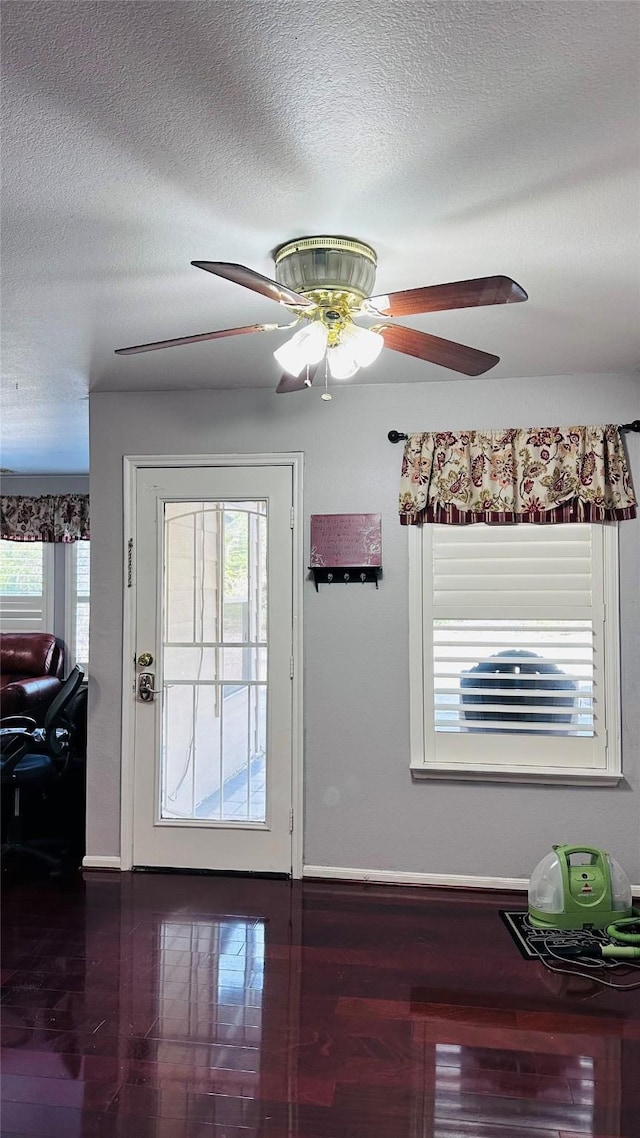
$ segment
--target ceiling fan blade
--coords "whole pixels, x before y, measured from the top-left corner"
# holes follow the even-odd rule
[[[365,303],[365,308],[371,306],[375,311],[387,316],[402,316],[446,310],[452,310],[475,306],[483,306],[519,302],[527,300],[527,294],[523,288],[509,277],[500,275],[407,290],[369,298]]]
[[[499,357],[476,349],[413,329],[398,325],[375,328],[383,337],[385,346],[402,353],[411,355],[446,368],[468,375],[479,375],[487,371],[499,362]]]
[[[192,265],[246,287],[284,305],[300,308],[315,307],[314,302],[302,295],[245,266],[233,263],[209,261],[191,261]]]
[[[275,330],[280,326],[276,324],[256,324],[248,326],[221,330],[212,332],[170,339],[164,341],[148,343],[115,350],[115,354],[122,355],[130,355],[169,347],[185,345],[243,334]]]
[[[315,364],[305,368],[299,376],[295,377],[285,372],[280,380],[276,389],[276,393],[286,393],[300,390],[304,390],[311,386],[317,372],[319,364]]]

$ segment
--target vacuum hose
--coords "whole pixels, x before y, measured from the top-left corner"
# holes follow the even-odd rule
[[[615,921],[606,928],[606,932],[610,939],[627,945],[640,946],[640,912],[634,909],[634,915]]]
[[[603,958],[614,959],[640,959],[640,912],[632,916],[615,921],[606,928],[606,932],[613,943],[609,944],[595,944],[588,947],[582,946],[560,946],[554,948],[554,954],[568,959],[576,959],[582,956],[592,957],[599,955]]]

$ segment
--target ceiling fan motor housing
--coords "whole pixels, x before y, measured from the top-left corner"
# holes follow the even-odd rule
[[[359,301],[372,294],[376,276],[377,259],[375,251],[364,243],[348,238],[325,236],[300,238],[282,245],[275,251],[276,279],[279,283],[299,293],[348,293]]]

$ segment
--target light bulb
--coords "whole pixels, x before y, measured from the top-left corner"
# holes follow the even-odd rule
[[[384,345],[384,339],[379,333],[350,323],[342,332],[341,343],[349,349],[359,367],[367,367],[377,359]]]
[[[334,379],[346,379],[350,378],[358,372],[359,366],[350,347],[340,342],[338,345],[327,350],[327,359],[330,372]]]
[[[297,377],[305,366],[318,363],[324,356],[327,344],[327,329],[321,321],[317,320],[307,324],[301,329],[288,341],[274,352],[274,356],[283,369],[293,376]]]

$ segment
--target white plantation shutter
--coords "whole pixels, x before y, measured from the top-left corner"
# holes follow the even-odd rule
[[[89,634],[90,592],[90,541],[78,541],[65,546],[65,639],[69,667],[77,663],[83,668],[86,678],[88,671]]]
[[[439,615],[477,616],[479,607],[499,617],[507,606],[516,615],[546,615],[550,606],[562,612],[590,617],[592,601],[592,525],[575,524],[541,527],[530,525],[496,527],[479,524],[471,527],[435,526],[431,527],[433,567],[433,604]]]
[[[463,527],[435,526],[432,534],[434,727],[436,731],[485,731],[576,734],[593,733],[593,635],[592,536],[591,525],[550,527],[541,534],[531,526],[484,528],[478,535]]]
[[[0,630],[4,632],[26,631],[43,632],[52,632],[53,611],[52,582],[53,551],[51,546],[40,542],[23,542],[1,541],[0,546]]]
[[[89,652],[89,623],[90,601],[90,542],[84,541],[75,543],[76,567],[76,598],[75,621],[75,639],[74,650],[75,662],[81,664],[87,675]]]
[[[439,771],[531,774],[589,771],[606,774],[612,764],[612,732],[607,717],[617,678],[617,533],[615,527],[584,524],[540,526],[522,524],[511,526],[425,526],[412,545],[419,546],[420,572],[413,571],[412,613],[421,622],[421,636],[412,633],[412,767]],[[606,623],[607,592],[613,619]]]

